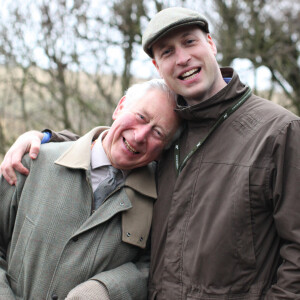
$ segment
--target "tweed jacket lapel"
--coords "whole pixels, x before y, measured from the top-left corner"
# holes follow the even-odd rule
[[[109,129],[109,127],[96,127],[73,143],[70,148],[65,151],[54,163],[70,168],[77,169],[82,169],[87,170],[90,168],[91,150],[91,144],[93,140],[97,139],[100,134],[105,130]]]
[[[125,181],[123,189],[117,189],[110,197],[109,201],[104,202],[98,210],[92,215],[86,221],[73,235],[77,235],[108,220],[116,214],[122,211],[122,241],[144,248],[149,234],[152,220],[153,200],[157,198],[155,179],[155,168],[154,163],[147,166],[131,170]],[[109,129],[109,127],[96,127],[72,144],[55,162],[56,164],[73,169],[82,169],[87,171],[90,167],[91,142],[95,139],[105,130]]]

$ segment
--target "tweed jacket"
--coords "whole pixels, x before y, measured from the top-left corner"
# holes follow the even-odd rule
[[[153,200],[157,197],[153,169],[151,165],[133,170],[129,174],[123,186],[116,189],[97,210],[93,213],[93,193],[89,177],[91,141],[107,128],[97,127],[76,142],[50,143],[42,146],[38,159],[33,161],[26,155],[23,162],[30,171],[28,177],[18,174],[17,186],[10,186],[1,176],[0,187],[0,299],[64,299],[70,290],[86,280],[93,279],[105,285],[108,290],[110,299],[146,299],[149,257],[146,245],[151,225]]]

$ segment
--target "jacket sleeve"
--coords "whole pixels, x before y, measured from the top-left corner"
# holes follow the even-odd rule
[[[148,247],[144,250],[143,250],[141,255],[137,261],[127,263],[120,266],[114,269],[109,270],[96,275],[92,279],[96,280],[104,284],[108,291],[110,300],[142,300],[147,299],[147,284],[149,271],[150,253],[150,247]]]
[[[8,278],[8,269],[6,258],[8,254],[7,253],[12,236],[13,232],[15,219],[18,205],[18,196],[21,192],[23,186],[27,176],[23,176],[18,173],[17,175],[18,177],[17,186],[12,186],[8,184],[1,174],[0,179],[0,299],[12,300],[17,298],[16,297],[11,289]]]
[[[48,129],[46,129],[42,131],[45,132],[49,132],[51,133],[51,137],[49,142],[59,142],[72,141],[76,141],[80,136],[71,132],[67,130],[65,130],[58,132]]]
[[[300,206],[300,121],[294,121],[289,124],[277,135],[273,150],[275,171],[272,179],[273,185],[272,191],[273,207],[273,216],[277,232],[282,241],[282,245],[280,251],[282,262],[277,271],[277,281],[268,292],[266,299],[294,299],[300,299]]]
[[[105,300],[110,300],[109,297],[108,292],[106,288],[103,284],[98,281],[94,280],[87,280],[74,288],[70,291],[65,299],[66,300],[86,299],[93,300],[100,300],[98,299]]]

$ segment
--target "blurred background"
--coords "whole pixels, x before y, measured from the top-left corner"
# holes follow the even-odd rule
[[[159,76],[149,59],[143,52],[141,46],[142,34],[150,18],[158,11],[166,7],[181,6],[197,10],[206,15],[210,23],[211,34],[218,48],[218,60],[221,66],[233,66],[238,72],[243,81],[249,84],[255,93],[273,101],[300,115],[300,41],[300,0],[185,0],[178,1],[154,0],[13,0],[0,0],[0,163],[5,152],[12,143],[22,132],[32,129],[40,130],[47,128],[58,130],[66,128],[81,135],[96,125],[111,125],[111,115],[115,105],[129,86],[134,83]]]

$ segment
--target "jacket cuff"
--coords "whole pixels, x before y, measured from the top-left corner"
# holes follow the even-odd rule
[[[147,300],[147,289],[148,269],[144,271],[138,270],[134,263],[127,263],[115,269],[103,272],[91,278],[100,282],[104,284],[108,291],[110,300],[126,300],[130,299],[135,300]]]

